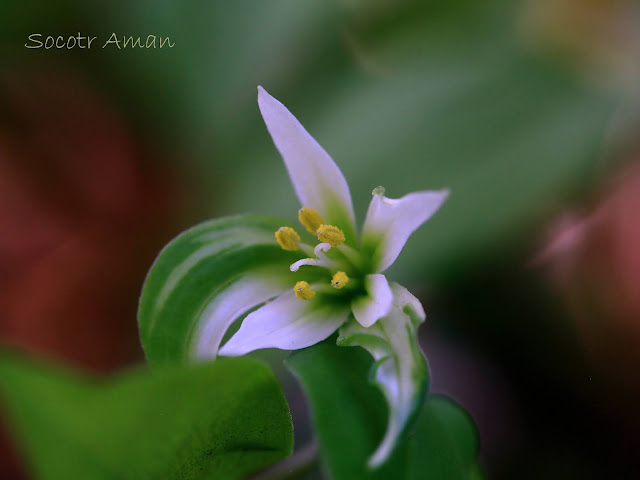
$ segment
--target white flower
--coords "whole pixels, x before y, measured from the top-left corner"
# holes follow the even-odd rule
[[[330,157],[285,107],[259,86],[258,104],[268,130],[283,159],[301,206],[298,215],[301,225],[320,242],[315,247],[304,241],[292,226],[284,226],[274,234],[283,249],[302,252],[306,256],[288,266],[291,271],[308,273],[306,280],[286,286],[278,279],[254,275],[239,283],[213,306],[207,327],[211,332],[202,336],[207,340],[207,349],[210,354],[213,335],[217,349],[230,320],[260,304],[265,304],[245,317],[239,330],[219,351],[219,355],[239,356],[257,349],[274,348],[293,350],[311,346],[325,339],[339,329],[338,345],[359,345],[367,349],[376,360],[373,378],[382,390],[390,406],[389,422],[385,438],[368,463],[373,467],[383,463],[392,451],[398,437],[422,401],[426,386],[426,364],[417,344],[416,329],[426,316],[420,302],[403,287],[387,280],[383,273],[396,259],[410,235],[437,211],[447,197],[448,191],[420,191],[395,199],[387,198],[383,187],[375,188],[362,230],[362,236],[358,239],[349,187],[340,170]]]

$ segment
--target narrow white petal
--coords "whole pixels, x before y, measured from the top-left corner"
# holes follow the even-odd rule
[[[374,193],[367,214],[363,228],[362,248],[372,256],[375,271],[380,272],[384,271],[395,261],[410,235],[436,212],[448,196],[448,189],[439,191],[421,191],[408,194],[398,199],[387,198],[381,193]]]
[[[196,242],[202,245],[187,256],[179,265],[175,267],[168,277],[166,282],[156,299],[154,308],[158,310],[162,307],[175,287],[183,278],[189,274],[191,269],[199,263],[203,258],[211,257],[224,250],[232,246],[239,246],[240,243],[244,246],[260,244],[273,244],[273,233],[251,226],[238,225],[220,230],[216,229],[212,231],[205,231],[197,237]]]
[[[417,328],[424,320],[424,311],[419,301],[402,286],[392,283],[393,303],[392,308],[388,315],[369,328],[365,328],[353,320],[341,327],[338,344],[344,346],[359,345],[366,349],[374,359],[373,381],[382,391],[389,406],[389,417],[386,433],[378,447],[368,461],[368,465],[374,468],[385,462],[392,452],[399,438],[421,406],[426,390],[428,374],[425,360],[417,342]]]
[[[198,326],[193,338],[193,355],[197,358],[215,358],[224,335],[233,322],[244,314],[260,304],[285,292],[291,288],[289,284],[282,275],[273,275],[254,273],[250,273],[239,278],[234,282],[224,288],[203,310],[196,323]]]
[[[387,315],[392,306],[393,296],[388,282],[385,276],[381,274],[373,274],[365,276],[365,288],[367,292],[367,296],[361,297],[352,301],[351,307],[355,318],[363,327],[367,328],[374,324],[377,320]]]
[[[258,87],[258,104],[268,130],[283,159],[298,198],[302,206],[310,207],[318,211],[327,224],[335,225],[352,235],[354,231],[354,215],[351,197],[348,185],[341,171],[328,154],[304,128],[285,106],[266,92],[262,87]]]
[[[219,354],[225,356],[239,356],[254,350],[266,348],[276,348],[284,350],[293,350],[307,347],[315,344],[327,338],[348,319],[349,312],[347,308],[337,309],[333,307],[321,307],[313,300],[304,301],[296,298],[292,289],[247,316],[237,333],[221,348]]]

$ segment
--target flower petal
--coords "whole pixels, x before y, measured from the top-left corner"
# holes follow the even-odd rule
[[[351,306],[355,318],[363,327],[368,328],[379,319],[387,315],[392,306],[393,296],[387,280],[385,276],[381,274],[373,274],[365,276],[365,286],[368,296],[360,297],[352,301]]]
[[[304,128],[285,106],[258,86],[258,104],[268,130],[283,159],[298,198],[302,205],[317,210],[323,218],[326,224],[335,225],[343,230],[349,243],[353,244],[355,240],[354,214],[349,187],[341,171],[328,154]]]
[[[255,307],[289,290],[290,286],[290,279],[278,274],[268,274],[250,273],[239,278],[222,289],[204,309],[196,322],[198,326],[192,341],[192,355],[197,358],[215,358],[224,335],[234,321]]]
[[[288,282],[291,288],[300,274],[292,274],[286,267],[298,259],[304,252],[283,250],[278,244],[274,234],[287,221],[253,214],[207,221],[184,232],[174,239],[161,251],[146,277],[139,304],[138,317],[141,341],[148,361],[153,368],[182,362],[187,358],[192,358],[198,340],[197,335],[201,328],[200,322],[208,319],[203,313],[218,294],[224,293],[229,285],[250,274],[267,272],[270,277],[280,275],[281,282]],[[319,272],[309,270],[303,274],[308,281],[317,280]],[[210,353],[215,353],[216,347]]]
[[[426,393],[428,374],[426,363],[417,341],[417,328],[425,319],[424,311],[418,300],[402,286],[392,283],[393,305],[389,314],[369,328],[365,328],[355,321],[350,321],[341,328],[337,344],[343,346],[359,345],[366,349],[375,359],[372,375],[373,381],[382,391],[389,405],[389,419],[386,433],[380,444],[368,461],[368,465],[374,468],[385,462],[392,452],[399,438],[417,413]]]
[[[449,194],[449,190],[433,191],[421,191],[408,194],[398,199],[393,199],[385,197],[382,189],[375,189],[363,227],[362,245],[361,249],[372,258],[374,271],[381,272],[387,269],[395,261],[410,235],[437,211]]]
[[[290,290],[247,316],[237,333],[220,349],[219,354],[225,356],[239,356],[254,350],[265,348],[277,348],[285,350],[293,350],[307,347],[315,344],[325,339],[329,336],[347,320],[349,313],[348,308],[322,307],[321,299],[307,300],[301,300],[295,297],[294,293]]]

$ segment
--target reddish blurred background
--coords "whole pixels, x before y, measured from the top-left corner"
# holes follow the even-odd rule
[[[4,71],[0,78],[0,243],[0,342],[54,358],[83,369],[106,372],[143,358],[136,327],[137,294],[154,256],[170,237],[181,213],[176,206],[185,203],[175,199],[179,186],[163,167],[162,154],[143,141],[104,94],[98,91],[77,70],[39,66],[28,70]],[[0,462],[0,479],[18,478],[18,466],[13,453],[11,463]],[[10,448],[5,437],[1,450]]]

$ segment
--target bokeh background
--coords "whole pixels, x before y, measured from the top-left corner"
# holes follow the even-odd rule
[[[418,189],[450,188],[453,194],[440,212],[412,237],[390,274],[421,297],[429,316],[420,336],[432,369],[432,390],[452,395],[472,413],[480,430],[482,461],[489,478],[640,478],[640,179],[640,6],[631,0],[407,1],[322,0],[81,2],[76,0],[18,2],[5,0],[0,8],[0,342],[101,374],[144,362],[135,327],[137,299],[146,271],[160,248],[180,231],[206,218],[249,211],[294,218],[298,205],[283,166],[261,120],[256,103],[256,85],[261,85],[288,106],[340,165],[351,186],[358,218],[362,220],[373,188],[382,183],[393,198]],[[91,49],[26,49],[31,34],[98,36]],[[100,48],[114,31],[119,36],[169,36],[175,47],[152,50]],[[5,430],[0,443],[0,478],[28,478],[17,447]],[[282,373],[289,395],[300,445],[308,439],[302,395]]]

